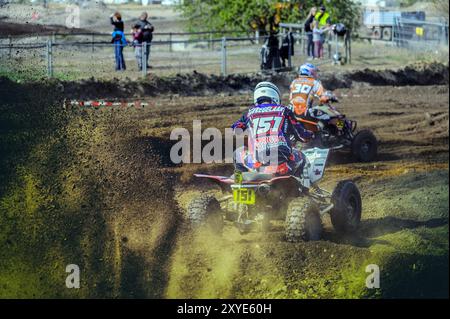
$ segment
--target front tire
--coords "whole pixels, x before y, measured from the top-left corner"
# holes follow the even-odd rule
[[[362,130],[357,133],[352,142],[351,149],[353,155],[358,161],[365,162],[371,162],[376,158],[377,154],[378,143],[376,138],[373,133],[369,130]]]
[[[318,208],[309,198],[303,197],[301,198],[296,198],[290,202],[287,213],[285,230],[286,240],[290,242],[311,241],[315,241],[320,240],[322,232],[322,223],[320,213]]]
[[[332,223],[334,227],[338,232],[345,233],[353,232],[358,228],[361,219],[362,203],[360,193],[356,185],[351,180],[345,180],[339,182],[332,194],[331,201],[334,206],[330,213]]]
[[[223,229],[223,217],[219,203],[215,197],[207,195],[202,195],[198,197],[193,199],[188,206],[187,213],[187,217],[192,227],[195,228],[206,226],[212,230],[215,234],[221,234]]]

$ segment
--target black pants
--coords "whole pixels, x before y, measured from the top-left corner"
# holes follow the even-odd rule
[[[307,55],[310,57],[314,57],[314,45],[312,31],[311,33],[307,33]]]

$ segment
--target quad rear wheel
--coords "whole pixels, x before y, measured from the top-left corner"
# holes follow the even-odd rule
[[[318,208],[308,197],[300,197],[292,200],[289,205],[287,211],[285,231],[286,235],[286,240],[290,242],[311,241],[315,241],[321,239],[322,229],[322,225],[320,213]]]
[[[332,223],[335,229],[339,232],[346,232],[346,233],[355,231],[359,225],[361,218],[362,203],[360,193],[356,185],[351,180],[345,180],[339,182],[332,194],[331,201],[334,206],[330,213]]]
[[[351,149],[353,155],[358,161],[365,162],[371,162],[376,158],[377,154],[378,143],[376,138],[373,133],[369,130],[360,130],[355,136],[352,142]]]
[[[206,226],[211,229],[214,233],[221,234],[223,227],[223,218],[221,210],[220,205],[216,198],[212,196],[208,195],[200,195],[199,197],[195,198],[189,203],[187,211],[187,217],[192,227],[195,228]]]

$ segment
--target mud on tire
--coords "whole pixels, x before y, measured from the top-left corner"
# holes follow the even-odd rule
[[[353,156],[359,161],[364,162],[368,162],[372,161],[376,158],[377,154],[378,143],[376,138],[373,133],[369,130],[362,130],[357,133],[352,142],[351,149]]]
[[[205,226],[209,227],[214,233],[221,234],[223,227],[223,218],[221,210],[220,205],[216,198],[212,196],[206,195],[201,195],[192,200],[189,204],[187,210],[187,217],[190,224],[193,228],[197,228]]]
[[[352,232],[356,230],[359,225],[361,218],[362,203],[360,193],[356,185],[351,180],[345,180],[339,182],[332,194],[331,201],[334,206],[330,213],[332,223],[335,229],[339,232]]]
[[[322,232],[322,223],[320,213],[318,207],[308,198],[295,198],[289,204],[287,212],[285,230],[286,240],[290,242],[311,241],[320,240]]]

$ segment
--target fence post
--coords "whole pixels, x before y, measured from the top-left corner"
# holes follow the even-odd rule
[[[47,76],[50,78],[54,77],[53,76],[53,66],[52,47],[52,40],[50,39],[48,40],[47,41]]]
[[[292,43],[291,42],[291,36],[292,32],[290,30],[288,33],[288,66],[290,70],[292,67],[292,61],[291,57],[292,53],[292,48],[290,47],[294,44]]]
[[[11,58],[12,54],[12,39],[11,35],[8,36],[9,44],[9,58]]]
[[[172,32],[170,32],[169,35],[169,52],[172,52]]]
[[[307,47],[306,42],[308,41],[305,41],[305,31],[303,27],[301,30],[301,35],[300,39],[302,48],[302,52],[308,56],[309,53],[307,51]]]
[[[143,42],[142,45],[141,63],[142,69],[142,76],[145,77],[147,73],[147,42]]]
[[[334,64],[338,64],[339,62],[336,58],[338,57],[339,53],[339,49],[338,36],[336,32],[334,36],[335,44],[335,52],[333,56],[332,55],[333,63]]]
[[[351,34],[351,30],[348,30],[348,63],[351,64],[351,56],[352,58],[351,49],[351,45],[352,41]]]
[[[260,38],[260,34],[259,30],[256,30],[255,33],[255,40],[259,45],[260,41],[259,43]]]
[[[327,32],[326,39],[327,37],[327,41],[328,53],[329,59],[332,59],[332,51],[331,40],[331,36],[330,32]]]
[[[94,42],[96,41],[94,41],[95,35],[96,34],[92,33],[91,38],[91,42],[92,46],[91,47],[92,52],[94,52],[95,48]]]
[[[449,28],[448,24],[446,21],[443,27],[444,34],[445,40],[445,44],[448,45],[449,45],[449,31],[448,33]]]
[[[226,43],[226,37],[222,37],[222,43],[221,50],[222,54],[221,63],[221,74],[224,76],[228,75],[227,74],[227,60]]]

